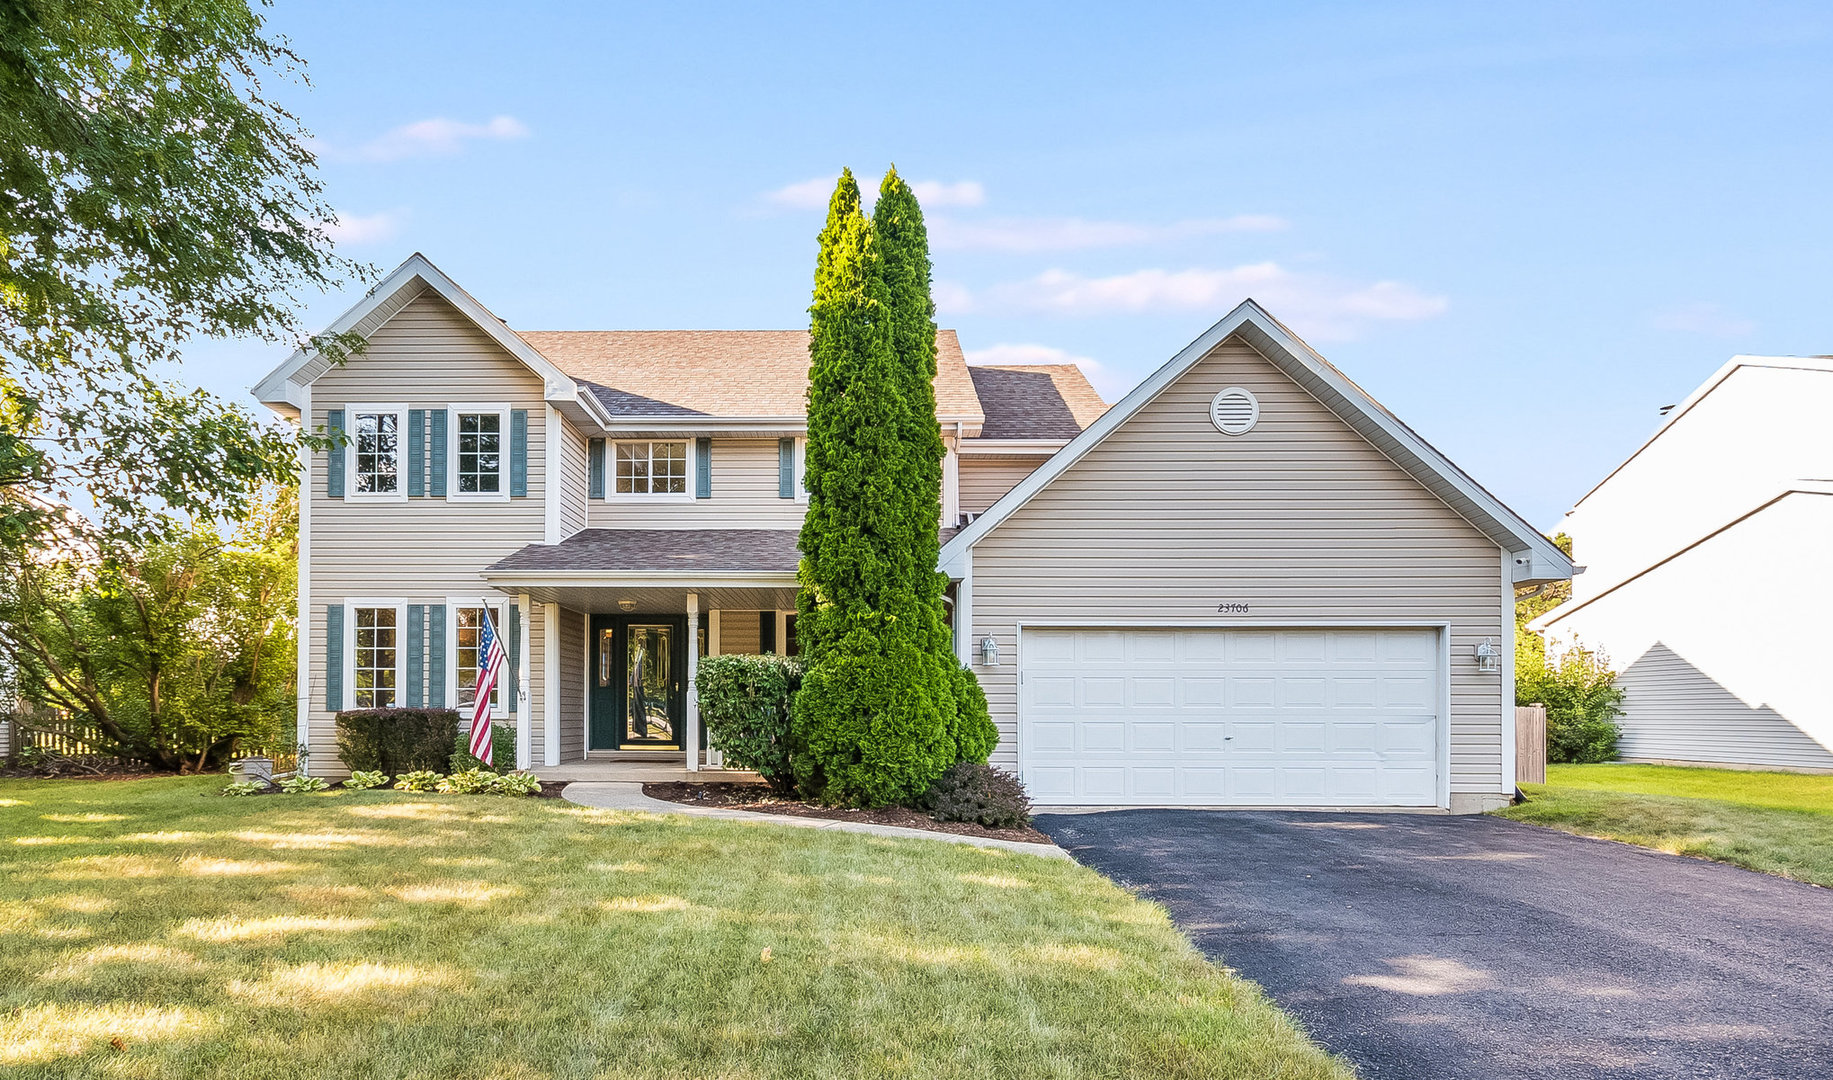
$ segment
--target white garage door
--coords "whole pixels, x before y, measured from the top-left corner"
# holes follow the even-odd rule
[[[1342,805],[1433,805],[1439,802],[1440,686],[1437,629],[1170,630],[1166,629],[1026,630],[1022,634],[1019,750],[1023,775],[1033,800],[1039,804]]]

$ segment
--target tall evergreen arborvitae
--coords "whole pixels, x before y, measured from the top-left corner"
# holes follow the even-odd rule
[[[878,806],[918,795],[962,754],[959,675],[948,649],[937,563],[942,447],[934,406],[935,347],[926,238],[914,196],[895,174],[888,178],[873,222],[867,223],[850,170],[840,177],[820,239],[811,322],[807,468],[809,507],[802,531],[798,637],[809,670],[794,704],[794,758],[798,787],[827,801]],[[977,734],[966,752],[983,760],[992,741]],[[972,691],[984,719],[984,698]]]

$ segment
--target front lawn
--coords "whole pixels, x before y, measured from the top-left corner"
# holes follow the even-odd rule
[[[1501,816],[1585,835],[1613,839],[1670,852],[1728,862],[1755,870],[1833,887],[1833,776],[1648,765],[1549,765],[1547,785],[1522,785],[1528,802],[1495,812]]]
[[[290,1077],[1335,1077],[1350,1076],[1304,1038],[1254,987],[1203,961],[1158,909],[1071,862],[960,845],[580,808],[560,801],[370,792],[218,799],[220,777],[126,782],[0,781],[0,1071],[10,1077]]]

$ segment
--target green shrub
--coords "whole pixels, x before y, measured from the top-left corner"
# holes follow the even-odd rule
[[[234,797],[243,797],[261,794],[268,786],[258,781],[239,781],[230,783],[220,790],[220,795]]]
[[[980,763],[961,762],[950,767],[916,803],[917,807],[927,811],[937,820],[977,823],[990,828],[1016,828],[1028,824],[1030,819],[1028,799],[1022,781],[1011,773]]]
[[[437,782],[436,791],[447,794],[479,794],[494,791],[499,777],[494,772],[478,769],[473,769],[455,773]]]
[[[388,774],[378,771],[355,771],[343,783],[344,788],[352,790],[365,790],[387,785],[389,781]]]
[[[955,758],[956,762],[985,763],[998,742],[998,731],[991,718],[985,694],[972,670],[957,663],[953,668],[954,722],[951,726],[951,734],[955,744]]]
[[[905,802],[925,791],[956,758],[957,746],[950,732],[955,712],[952,679],[935,654],[918,646],[913,635],[892,624],[875,633],[857,630],[831,645],[807,671],[793,702],[791,760],[798,788],[806,795],[831,804],[876,807]]]
[[[386,708],[347,711],[336,714],[339,754],[345,766],[353,771],[379,771],[393,775],[416,771],[436,770],[448,767],[457,733],[458,713],[452,709]]]
[[[498,777],[492,793],[515,797],[532,795],[540,791],[541,782],[535,774],[527,772],[513,772]]]
[[[1516,699],[1518,705],[1545,704],[1547,712],[1547,758],[1550,763],[1600,763],[1616,759],[1620,729],[1616,721],[1624,695],[1605,655],[1582,647],[1574,640],[1550,656],[1541,635],[1523,629],[1517,638]]]
[[[408,792],[435,792],[443,778],[439,773],[428,770],[416,770],[397,777],[393,786],[396,790]]]
[[[509,723],[492,723],[492,754],[494,761],[490,766],[470,754],[469,749],[470,736],[468,732],[459,732],[455,737],[448,763],[449,772],[456,773],[477,769],[513,768],[517,760],[516,727]]]
[[[802,682],[802,664],[794,658],[774,656],[728,655],[701,659],[696,675],[699,713],[706,726],[709,745],[722,752],[728,765],[755,771],[780,793],[793,791],[795,780],[790,758],[791,703]]]
[[[294,776],[279,783],[279,789],[288,794],[298,794],[313,793],[328,790],[330,786],[328,782],[320,777],[310,776]]]

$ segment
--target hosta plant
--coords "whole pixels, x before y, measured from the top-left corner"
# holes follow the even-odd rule
[[[298,794],[313,793],[328,790],[330,785],[322,778],[310,776],[295,776],[279,783],[280,790],[288,794]]]
[[[438,773],[428,770],[416,770],[397,777],[393,786],[396,790],[410,792],[431,792],[437,790],[442,778]]]
[[[383,771],[367,771],[359,770],[353,772],[349,778],[345,780],[343,785],[346,789],[357,790],[364,790],[386,786],[391,778]]]
[[[239,797],[256,795],[263,792],[265,785],[256,781],[237,781],[229,784],[219,791],[222,796]]]

